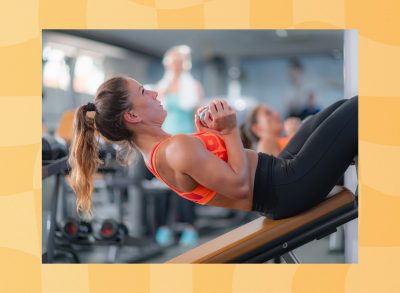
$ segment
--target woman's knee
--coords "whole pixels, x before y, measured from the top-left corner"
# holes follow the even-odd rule
[[[349,102],[352,106],[354,108],[357,110],[358,110],[358,96],[355,96],[351,98],[350,97]]]
[[[346,100],[346,101],[343,105],[343,112],[341,112],[342,114],[346,116],[351,115],[358,120],[358,96],[355,96],[351,98]]]

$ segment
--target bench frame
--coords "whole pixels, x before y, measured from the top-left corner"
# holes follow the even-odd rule
[[[325,200],[318,205],[303,213],[289,218],[277,220],[273,220],[261,217],[214,239],[168,261],[168,263],[264,263],[272,259],[279,263],[282,258],[287,263],[299,263],[298,259],[295,255],[292,250],[309,242],[315,239],[320,239],[336,231],[338,227],[358,217],[358,209],[357,200],[349,190],[345,189],[337,194],[330,197]]]
[[[354,204],[350,204],[340,209],[321,218],[316,221],[306,225],[300,229],[286,235],[274,243],[268,243],[255,251],[244,255],[239,258],[233,260],[228,263],[264,263],[276,257],[282,257],[286,263],[301,263],[292,250],[293,250],[305,244],[314,240],[319,240],[337,231],[337,227],[338,227],[358,217],[358,209]]]

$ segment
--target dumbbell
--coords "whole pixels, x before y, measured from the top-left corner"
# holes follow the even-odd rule
[[[112,219],[107,219],[103,221],[103,222],[100,229],[100,235],[103,240],[109,240],[122,241],[129,233],[127,226],[122,223],[118,223],[118,222]]]
[[[88,237],[93,231],[91,223],[82,221],[77,221],[77,220],[73,218],[69,218],[64,221],[64,223],[62,227],[62,235],[68,239],[84,239]]]
[[[200,111],[199,116],[200,121],[203,126],[207,127],[205,120],[205,116],[207,112],[211,112],[210,111],[208,106],[204,106],[206,107],[202,107],[204,108]]]

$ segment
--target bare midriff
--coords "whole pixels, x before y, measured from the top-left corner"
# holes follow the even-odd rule
[[[250,211],[252,208],[252,204],[254,185],[254,179],[258,161],[258,157],[257,152],[252,150],[246,149],[246,153],[249,163],[249,180],[250,188],[249,193],[246,198],[239,200],[230,198],[224,195],[220,194],[216,194],[214,198],[210,200],[207,204],[208,205],[220,207],[238,209],[246,211]]]

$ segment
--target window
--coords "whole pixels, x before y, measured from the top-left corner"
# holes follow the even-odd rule
[[[90,56],[84,55],[80,55],[76,60],[74,76],[74,90],[80,93],[91,94],[91,95],[95,94],[100,84],[104,81],[105,75],[101,65],[101,61]]]
[[[43,60],[44,64],[43,71],[43,82],[44,86],[66,90],[68,89],[70,82],[70,69],[66,61],[66,57],[64,51],[49,45],[43,49]]]

